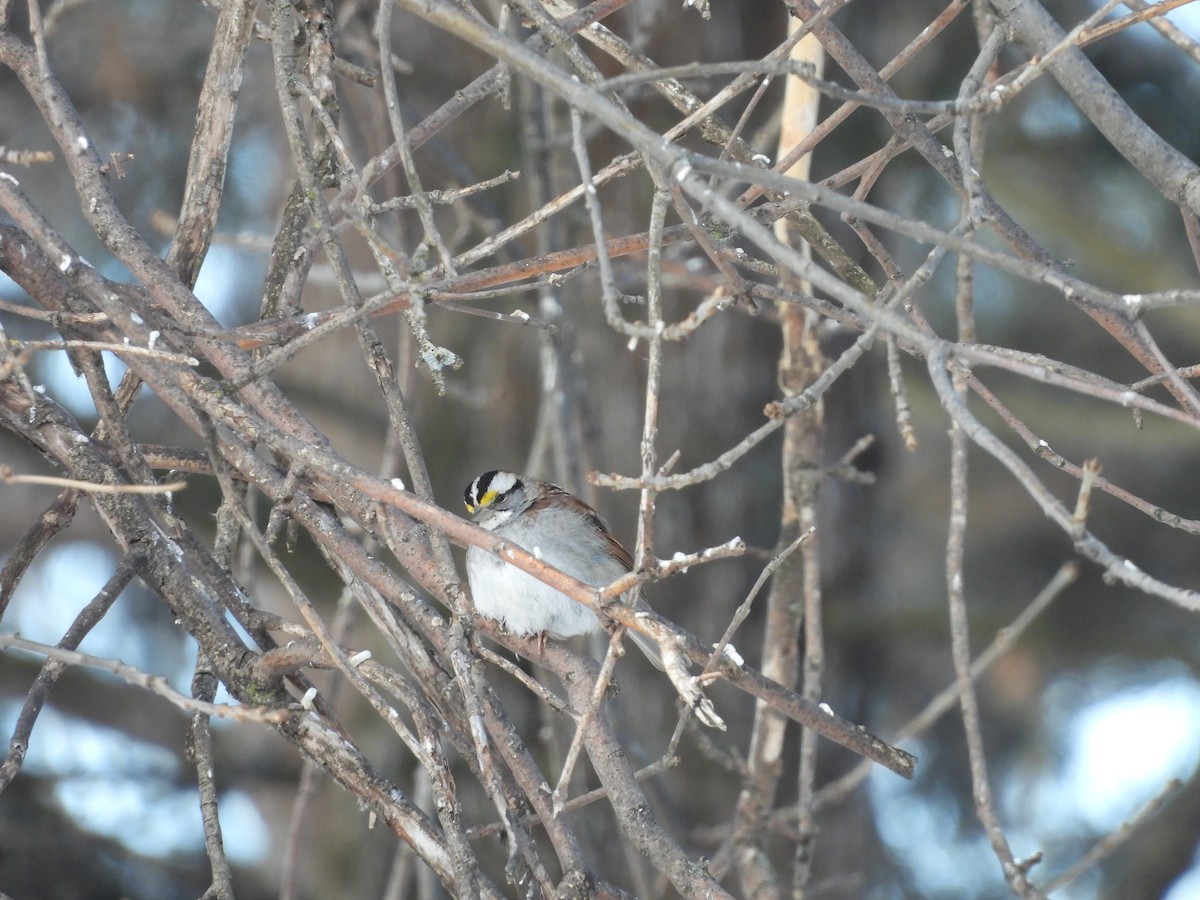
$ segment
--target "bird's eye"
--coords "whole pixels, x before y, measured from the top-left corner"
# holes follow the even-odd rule
[[[478,505],[481,507],[489,507],[494,505],[507,499],[511,493],[511,491],[500,492],[496,490],[488,490],[480,500]]]

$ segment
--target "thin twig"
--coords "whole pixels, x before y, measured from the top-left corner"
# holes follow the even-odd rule
[[[82,491],[86,493],[129,494],[168,494],[187,489],[187,482],[181,480],[163,484],[97,484],[63,477],[13,473],[7,466],[0,466],[0,481],[9,484],[35,484],[52,486]]]
[[[1008,625],[998,630],[992,640],[971,664],[970,676],[977,683],[1005,653],[1012,649],[1043,612],[1070,586],[1078,580],[1080,568],[1078,562],[1072,561],[1064,564],[1037,594]],[[959,703],[960,689],[958,682],[954,681],[929,700],[924,708],[896,731],[893,741],[898,744],[924,733]],[[872,767],[870,763],[864,763],[856,766],[844,776],[826,785],[819,791],[816,802],[818,809],[843,801],[871,775]]]
[[[185,712],[196,713],[239,721],[249,721],[277,725],[287,721],[291,714],[289,710],[237,705],[209,703],[192,698],[172,688],[165,677],[144,672],[123,662],[24,639],[14,632],[0,632],[0,650],[23,650],[71,665],[101,669],[115,675],[130,685],[142,688],[163,698]]]
[[[1117,850],[1136,834],[1141,826],[1161,812],[1173,795],[1183,787],[1180,779],[1169,779],[1158,793],[1147,801],[1141,808],[1098,842],[1073,864],[1046,882],[1045,893],[1051,894],[1067,886]]]

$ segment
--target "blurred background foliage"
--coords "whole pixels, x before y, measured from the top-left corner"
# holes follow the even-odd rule
[[[1164,810],[1102,864],[1056,897],[1198,897],[1200,699],[1194,614],[1115,585],[1085,564],[1079,578],[981,682],[984,728],[1001,813],[1018,854],[1046,853],[1034,876],[1054,874],[1173,779],[1184,779]],[[945,601],[948,423],[918,361],[904,361],[920,449],[908,454],[897,434],[882,353],[878,349],[825,396],[829,462],[867,434],[876,441],[856,463],[876,477],[873,487],[830,480],[821,493],[830,706],[886,738],[953,680]],[[0,796],[0,889],[14,898],[196,897],[209,883],[179,714],[114,681],[79,670],[57,686],[21,776]],[[586,472],[636,472],[646,360],[605,324],[594,274],[581,275],[557,292],[557,338],[431,307],[430,335],[465,359],[442,397],[412,365],[399,372],[442,505],[457,512],[463,486],[478,472],[499,466],[555,479],[594,502],[623,540],[633,540],[636,497],[590,487]],[[1119,293],[1199,286],[1179,213],[1117,155],[1047,77],[989,120],[983,176],[993,194],[1073,275]],[[131,223],[167,246],[180,197],[215,13],[193,0],[91,0],[47,5],[50,62],[103,154],[132,154],[112,188]],[[961,725],[953,714],[909,746],[922,760],[912,785],[878,772],[854,799],[829,811],[817,849],[817,871],[851,879],[821,896],[989,898],[1007,892],[974,816]],[[779,533],[780,446],[776,435],[719,478],[658,501],[656,547],[663,557],[743,536],[755,552],[690,572],[653,589],[654,607],[702,637],[715,640],[774,548]],[[781,344],[773,310],[719,315],[666,353],[659,449],[684,471],[731,448],[762,422],[763,404],[779,396],[775,373]],[[219,231],[196,293],[227,326],[255,319],[273,233],[294,176],[277,109],[269,46],[256,41],[249,54]],[[1200,444],[1185,426],[1148,417],[1138,428],[1127,411],[992,370],[984,379],[1035,432],[1072,461],[1098,457],[1108,478],[1181,516],[1200,517]],[[991,458],[972,450],[967,593],[977,649],[1011,622],[1073,553],[1070,544]],[[242,897],[274,896],[301,760],[266,728],[221,727],[216,742],[229,847]],[[980,342],[1037,352],[1127,383],[1146,374],[1095,325],[1053,291],[982,269],[976,285]],[[780,42],[786,22],[784,5],[713,0],[711,22],[664,0],[638,0],[607,23],[661,65],[759,57]],[[377,470],[385,449],[387,416],[348,330],[303,351],[276,380],[349,460]],[[1200,158],[1198,62],[1141,25],[1087,48],[1087,54],[1145,121],[1189,158]],[[86,509],[20,587],[2,626],[51,643],[112,570],[105,529]],[[386,830],[369,831],[348,795],[321,783],[301,897],[378,896],[385,890],[395,843]],[[538,157],[514,112],[489,99],[447,129],[416,156],[427,189],[444,189],[527,166]],[[489,66],[490,60],[412,18],[397,15],[393,50],[411,69],[400,76],[406,123],[417,123]],[[167,675],[186,691],[194,651],[150,595],[132,587],[85,648]],[[1197,540],[1099,494],[1090,523],[1116,549],[1169,583],[1200,588]],[[695,754],[651,785],[704,854],[741,785],[718,761]],[[871,63],[882,67],[943,8],[941,2],[856,0],[834,19]],[[904,98],[951,98],[978,48],[968,12],[891,82]],[[58,162],[22,170],[20,184],[62,235],[107,276],[122,276],[81,217],[73,186]],[[900,156],[871,193],[872,202],[942,227],[953,221],[958,202],[921,162]],[[445,211],[442,229],[470,244],[530,209],[524,179],[477,196],[468,215]],[[829,177],[884,143],[891,133],[877,113],[859,109],[815,153],[813,180]],[[563,411],[564,456],[533,456],[547,353],[578,386],[579,407]],[[361,161],[385,145],[379,92],[347,81],[337,86],[352,154]],[[36,151],[53,147],[39,116],[9,72],[0,72],[0,145]],[[676,701],[632,661],[617,708],[650,736],[672,727]],[[600,191],[611,234],[644,230],[651,186],[635,174]],[[1154,312],[1150,325],[1169,357],[1182,366],[1200,357],[1200,313],[1189,307]],[[335,3],[339,54],[371,65],[375,4]],[[4,486],[0,553],[15,543],[52,488]],[[145,395],[130,418],[139,440],[199,446],[157,399]],[[393,761],[392,778],[414,789],[408,760],[348,697],[346,717],[374,759]],[[0,726],[8,730],[38,663],[25,655],[0,655]],[[35,378],[85,421],[90,415],[86,393],[57,354],[38,357]],[[686,316],[699,296],[685,269],[694,250],[669,249],[666,319]],[[943,335],[953,329],[953,267],[946,264],[916,302]],[[220,491],[209,480],[193,477],[178,506],[209,537]],[[768,153],[783,85],[774,85],[746,131]],[[339,586],[322,565],[308,567],[303,536],[288,562],[333,603]],[[745,699],[713,689],[736,744],[753,714]],[[550,240],[560,247],[592,240],[582,208],[561,217]],[[43,463],[3,433],[0,460],[17,471],[43,471]],[[644,92],[628,100],[641,120],[665,128],[675,117]],[[319,264],[303,300],[310,311],[338,302]],[[50,337],[36,321],[4,314],[3,327],[12,338]],[[901,237],[882,237],[908,272],[926,251]],[[621,288],[637,295],[645,261],[617,260]],[[844,773],[856,760],[827,744],[821,755],[828,779]],[[1065,28],[1093,11],[1090,3],[1048,3]],[[1042,465],[1038,474],[1070,505],[1078,484]],[[590,146],[594,165],[625,148],[599,131]],[[248,584],[262,606],[288,614],[266,579]],[[819,215],[848,248],[860,245],[834,214]],[[832,327],[823,340],[834,357],[854,336]],[[752,615],[737,645],[755,648],[763,624]],[[529,294],[495,301],[494,308],[536,310]],[[396,234],[420,234],[414,213],[395,221]],[[403,342],[396,316],[378,325],[392,343]],[[1178,24],[1198,35],[1200,16],[1182,9]],[[18,303],[22,292],[0,279],[0,295]],[[1024,57],[1007,50],[1002,69]],[[405,192],[395,174],[386,191]]]

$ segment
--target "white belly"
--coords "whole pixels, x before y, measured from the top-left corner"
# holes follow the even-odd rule
[[[599,621],[591,610],[513,566],[476,547],[470,547],[467,556],[467,572],[476,609],[482,615],[496,620],[512,634],[529,635],[545,632],[555,639],[563,639],[592,632],[599,628]]]

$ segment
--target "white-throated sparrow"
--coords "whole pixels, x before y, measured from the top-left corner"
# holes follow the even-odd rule
[[[558,569],[591,586],[602,588],[632,570],[632,558],[590,506],[556,485],[503,471],[490,471],[476,477],[464,491],[465,505],[477,524],[497,534]],[[522,635],[548,635],[558,640],[590,633],[601,628],[595,612],[481,548],[472,546],[467,551],[467,572],[475,607],[480,614],[496,620],[511,633]],[[656,645],[644,637],[631,633],[651,661],[660,666]]]

